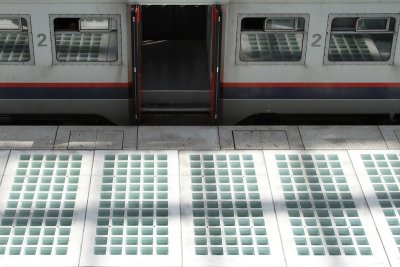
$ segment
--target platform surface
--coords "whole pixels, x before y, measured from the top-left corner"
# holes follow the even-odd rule
[[[45,266],[71,267],[84,266],[115,267],[119,266],[220,267],[258,266],[293,267],[329,267],[400,266],[400,126],[231,126],[209,127],[114,127],[75,126],[27,127],[0,126],[0,266],[28,267]]]
[[[138,149],[147,150],[157,149],[180,150],[225,150],[241,150],[252,149],[257,150],[304,149],[308,150],[315,149],[336,149],[340,150],[357,149],[400,149],[400,126],[374,126],[369,126],[138,126],[13,126],[0,126],[0,149],[36,149],[77,150]]]

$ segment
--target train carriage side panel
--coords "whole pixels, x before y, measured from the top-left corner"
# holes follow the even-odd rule
[[[366,62],[326,64],[325,51],[329,17],[333,14],[355,16],[373,16],[377,14],[389,14],[395,17],[396,21],[394,39],[398,38],[398,28],[400,3],[311,3],[280,3],[258,3],[250,4],[234,3],[230,4],[225,15],[225,42],[222,102],[224,123],[229,124],[239,121],[251,115],[261,113],[299,114],[312,113],[324,114],[345,113],[400,113],[400,107],[400,45],[395,41],[395,47],[393,63],[388,64],[384,62],[371,64]],[[302,15],[309,16],[305,58],[304,63],[288,62],[240,62],[239,54],[241,18],[255,16],[266,16],[271,15],[284,17]]]
[[[126,5],[122,3],[81,3],[67,4],[59,3],[52,4],[44,3],[36,4],[0,4],[1,15],[29,15],[33,42],[33,48],[34,64],[8,64],[0,63],[0,114],[98,114],[116,123],[123,124],[128,123],[128,106],[129,80],[128,71],[129,57],[127,49],[127,36]],[[118,30],[118,61],[113,63],[104,62],[104,64],[85,62],[69,64],[57,62],[54,55],[54,34],[52,30],[54,17],[80,17],[88,17],[95,18],[98,14],[105,18],[110,16],[117,18]]]

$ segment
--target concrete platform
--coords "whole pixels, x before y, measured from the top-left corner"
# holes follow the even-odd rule
[[[103,150],[99,151],[81,150],[3,150],[0,154],[1,183],[0,188],[0,266],[28,267],[41,266],[73,267],[84,266],[115,267],[119,266],[218,267],[260,266],[273,267],[352,267],[399,266],[400,214],[398,210],[400,199],[400,150],[202,150]]]
[[[56,126],[0,126],[0,149],[53,149],[58,127]]]
[[[305,149],[388,149],[388,148],[379,128],[376,126],[299,126],[300,131]]]
[[[66,149],[70,150],[79,149],[86,149],[90,150],[97,149],[136,149],[137,143],[137,127],[135,126],[130,127],[118,126],[59,126],[57,132],[54,144],[54,149]]]
[[[183,150],[218,150],[222,149],[235,150],[245,150],[249,149],[262,150],[293,149],[303,149],[307,150],[324,149],[400,149],[400,126],[218,126],[93,126],[41,126],[37,127],[31,126],[0,126],[0,149],[45,149],[68,150],[87,150],[142,149],[147,150],[160,149]]]
[[[137,127],[87,127],[83,126],[41,127],[2,127],[0,131],[0,189],[0,267],[34,267],[39,266],[84,267],[162,267],[351,267],[400,266],[400,126],[305,126]]]
[[[221,149],[239,149],[237,150],[246,149],[304,149],[299,130],[297,126],[220,126],[219,131],[220,143]]]

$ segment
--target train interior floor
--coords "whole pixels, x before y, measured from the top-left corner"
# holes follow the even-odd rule
[[[158,41],[145,41],[142,45],[142,65],[143,81],[142,86],[143,90],[210,90],[206,47],[205,41],[163,40]]]

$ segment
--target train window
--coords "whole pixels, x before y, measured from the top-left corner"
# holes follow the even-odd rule
[[[265,19],[265,22],[264,31],[273,30],[291,31],[295,31],[297,27],[298,18],[267,18],[269,19]]]
[[[293,62],[304,63],[304,50],[307,32],[308,15],[297,16],[289,15],[251,15],[244,17],[240,20],[240,33],[238,47],[239,47],[238,54],[239,60],[243,62],[252,62],[256,63],[269,62]]]
[[[80,22],[80,30],[109,30],[110,28],[110,20],[108,19],[81,19]]]
[[[119,60],[119,51],[118,46],[119,32],[118,28],[119,22],[118,16],[96,17],[86,17],[72,16],[70,17],[56,17],[53,21],[54,28],[55,58],[57,62],[66,63],[103,63],[107,62],[114,63]]]
[[[390,26],[391,20],[390,18],[359,18],[357,21],[356,31],[386,31],[388,30]]]
[[[344,63],[361,62],[384,62],[389,63],[393,62],[393,52],[395,45],[395,37],[398,22],[394,15],[386,16],[370,16],[360,17],[356,16],[336,17],[332,14],[331,20],[328,44],[327,49],[327,60],[331,62],[340,62]]]
[[[32,63],[33,61],[31,58],[31,42],[32,38],[28,23],[30,17],[26,16],[16,16],[0,15],[0,64],[27,63]]]

